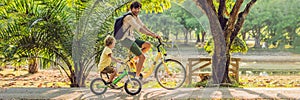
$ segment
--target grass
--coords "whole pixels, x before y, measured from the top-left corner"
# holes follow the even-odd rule
[[[3,76],[10,75],[19,76],[28,74],[28,71],[15,71],[12,69],[7,69],[9,70],[0,71],[0,72]]]
[[[300,87],[300,76],[283,75],[280,76],[276,75],[277,76],[273,75],[275,76],[241,76],[240,79],[240,86],[243,87],[257,87],[274,88],[280,88],[284,87],[285,88]]]
[[[284,76],[248,76],[242,75],[244,76],[240,76],[240,83],[234,82],[232,84],[224,85],[219,86],[221,87],[231,87],[248,88],[299,88],[300,86],[300,76],[292,76],[288,75]],[[208,87],[212,85],[210,82],[212,80],[204,80],[206,81],[196,82],[193,83],[189,86],[185,85],[184,87]]]
[[[279,52],[289,52],[297,54],[300,54],[300,47],[298,46],[294,48],[292,47],[286,46],[286,48],[267,48],[269,49],[263,48],[250,48],[249,47],[248,52],[276,52],[274,53]]]

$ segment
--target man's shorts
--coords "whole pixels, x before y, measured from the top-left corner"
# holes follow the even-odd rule
[[[115,67],[111,66],[109,66],[105,68],[104,69],[101,73],[105,73],[103,74],[108,73],[114,73],[114,71]]]
[[[125,39],[122,41],[121,42],[122,45],[128,48],[130,48],[130,51],[137,56],[140,56],[142,53],[141,49],[140,49],[145,42],[146,41],[143,41],[138,39],[137,38],[134,42],[126,38],[127,39]]]

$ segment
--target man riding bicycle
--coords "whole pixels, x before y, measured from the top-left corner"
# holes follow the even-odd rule
[[[161,38],[160,36],[151,31],[146,27],[138,16],[138,15],[141,10],[142,4],[136,1],[130,5],[130,9],[129,13],[132,13],[132,17],[131,15],[126,16],[123,21],[123,26],[121,27],[125,30],[127,28],[129,28],[121,39],[121,44],[127,48],[134,54],[136,55],[135,59],[139,58],[136,68],[136,78],[139,79],[138,76],[139,76],[145,60],[145,57],[143,53],[145,53],[151,48],[151,44],[142,40],[136,39],[134,36],[133,31],[134,29],[142,33],[155,38]]]

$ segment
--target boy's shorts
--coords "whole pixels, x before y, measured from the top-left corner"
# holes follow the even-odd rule
[[[115,67],[111,66],[109,66],[105,68],[104,69],[101,73],[105,73],[103,74],[110,73],[114,73],[114,71]]]

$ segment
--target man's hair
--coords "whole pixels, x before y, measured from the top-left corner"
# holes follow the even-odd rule
[[[105,39],[104,42],[105,46],[108,46],[112,44],[115,40],[116,39],[112,36],[108,35]]]
[[[132,4],[130,5],[130,9],[135,8],[142,8],[142,4],[140,2],[136,1],[132,2]]]

